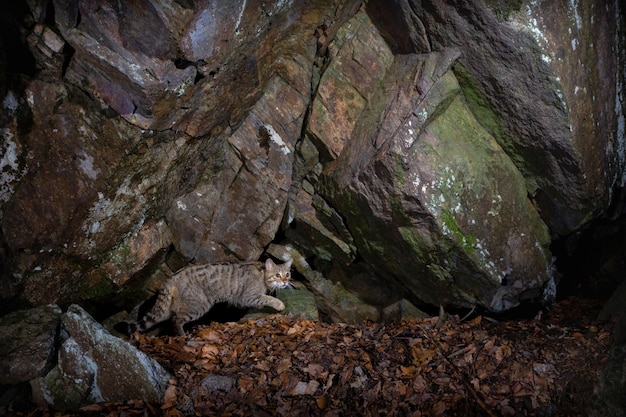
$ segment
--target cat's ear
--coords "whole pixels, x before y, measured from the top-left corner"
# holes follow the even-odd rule
[[[287,268],[291,268],[293,260],[294,259],[289,259],[285,264]]]
[[[274,263],[271,259],[268,258],[265,263],[265,269],[268,271],[270,271],[274,269],[276,265]]]

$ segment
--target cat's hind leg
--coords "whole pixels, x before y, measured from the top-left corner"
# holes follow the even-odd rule
[[[172,321],[174,325],[176,333],[179,336],[186,336],[186,334],[183,327],[187,322],[187,320],[183,317],[181,317],[177,314],[172,317]]]
[[[148,312],[135,323],[130,323],[128,329],[129,334],[133,333],[137,331],[143,333],[157,324],[170,318],[171,314],[171,305],[173,298],[176,294],[176,289],[165,286],[160,292],[154,305],[149,312]]]
[[[180,336],[185,336],[186,334],[183,328],[185,324],[196,320],[200,318],[209,311],[211,306],[208,306],[209,308],[205,308],[204,304],[202,307],[194,308],[190,306],[186,306],[184,309],[180,308],[176,311],[172,318],[176,333]]]

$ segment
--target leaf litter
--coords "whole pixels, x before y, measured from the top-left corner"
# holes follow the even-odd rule
[[[107,415],[113,416],[307,416],[584,416],[591,405],[592,394],[611,343],[611,324],[594,321],[601,304],[590,300],[562,300],[545,320],[498,321],[480,316],[464,322],[457,316],[449,316],[442,324],[438,318],[405,320],[390,324],[369,323],[358,326],[325,323],[275,315],[243,322],[217,323],[194,328],[188,337],[135,335],[133,342],[138,348],[155,358],[173,374],[161,404],[148,404],[140,400],[90,405],[73,414],[37,409],[29,414],[35,416]]]

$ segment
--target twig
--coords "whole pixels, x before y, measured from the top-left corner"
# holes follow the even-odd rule
[[[447,356],[448,359],[450,359],[457,356],[465,353],[471,350],[472,348],[472,346],[467,346],[465,347],[460,349],[454,352]]]
[[[460,322],[462,322],[466,320],[470,315],[474,313],[476,306],[474,305],[470,311],[462,318],[461,318]]]

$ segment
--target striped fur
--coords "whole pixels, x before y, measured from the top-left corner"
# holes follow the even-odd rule
[[[160,291],[155,304],[151,310],[136,323],[129,323],[128,329],[130,333],[137,331],[144,332],[160,322],[172,320],[178,335],[186,335],[183,328],[185,324],[198,319],[208,312],[216,303],[225,302],[238,307],[260,307],[269,306],[278,311],[282,311],[285,307],[281,300],[266,294],[277,289],[291,287],[290,276],[291,261],[277,266],[272,260],[268,259],[265,263],[255,262],[236,264],[209,264],[186,267],[168,279]]]

